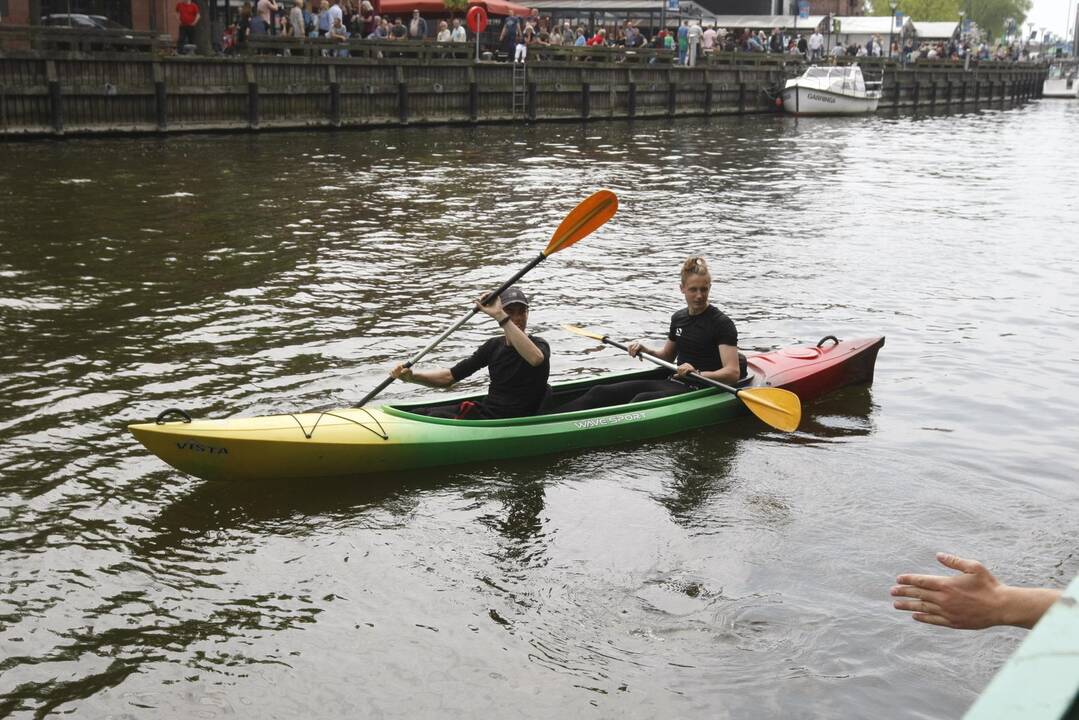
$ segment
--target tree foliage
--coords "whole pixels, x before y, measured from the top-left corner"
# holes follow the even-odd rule
[[[899,12],[915,21],[958,21],[958,12],[960,8],[960,0],[899,0],[897,10]],[[886,16],[891,14],[889,0],[871,0],[872,15]]]
[[[897,11],[917,21],[958,21],[960,9],[983,30],[994,36],[1000,36],[1005,29],[1005,24],[1008,18],[1014,18],[1017,24],[1021,25],[1032,6],[1032,0],[899,0]],[[869,0],[872,15],[886,16],[892,13],[888,0]]]
[[[462,13],[468,9],[468,0],[443,0],[443,3],[447,9],[452,13]]]
[[[968,15],[982,28],[995,36],[999,36],[1004,32],[1006,20],[1013,17],[1019,27],[1021,26],[1032,6],[1031,0],[965,0],[970,5],[967,9]]]

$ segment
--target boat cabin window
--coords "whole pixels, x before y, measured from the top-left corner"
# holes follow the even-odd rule
[[[811,79],[816,81],[820,87],[838,92],[847,91],[865,92],[866,88],[863,76],[859,67],[855,65],[844,67],[822,67],[812,66],[805,71],[802,77],[806,79]]]

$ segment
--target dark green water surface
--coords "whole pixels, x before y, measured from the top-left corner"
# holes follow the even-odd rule
[[[960,716],[1023,636],[1012,628],[973,633],[930,629],[891,609],[888,588],[899,571],[936,572],[933,551],[946,550],[985,561],[1007,582],[1062,586],[1077,573],[1079,354],[1079,106],[1043,100],[1015,110],[944,116],[822,120],[762,118],[94,140],[0,146],[0,716],[105,718],[935,718]],[[660,341],[679,302],[677,269],[686,255],[704,254],[714,270],[713,301],[735,319],[746,352],[837,336],[887,335],[874,386],[848,389],[808,406],[801,431],[789,437],[753,421],[598,451],[386,477],[303,483],[206,483],[175,472],[143,450],[123,429],[174,405],[204,418],[347,406],[541,248],[566,212],[599,186],[619,193],[621,212],[595,235],[544,263],[523,282],[534,299],[531,326],[552,344],[554,380],[633,367],[631,359],[558,329],[577,321],[622,338]],[[493,333],[492,323],[475,320],[432,353],[428,367],[450,365]],[[394,385],[384,398],[420,397],[418,386]]]

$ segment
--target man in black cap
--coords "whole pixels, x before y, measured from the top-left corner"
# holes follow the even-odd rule
[[[477,309],[495,320],[502,329],[504,335],[487,340],[473,355],[450,368],[418,371],[399,365],[390,373],[395,378],[437,388],[448,387],[487,366],[490,377],[487,397],[478,402],[465,401],[457,405],[430,408],[426,415],[463,419],[487,419],[521,417],[535,414],[546,396],[550,365],[550,349],[548,343],[540,337],[526,334],[529,308],[528,298],[518,287],[511,287],[485,307],[477,300]]]

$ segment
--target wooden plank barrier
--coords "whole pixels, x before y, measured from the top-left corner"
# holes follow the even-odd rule
[[[172,47],[154,38],[138,38],[143,47],[157,47],[158,52],[126,51],[39,50],[28,47],[34,42],[60,43],[52,34],[19,33],[7,27],[0,34],[0,138],[134,132],[168,133],[212,129],[253,131],[268,127],[353,127],[459,122],[512,122],[512,63],[474,60],[472,46],[448,43],[294,40],[254,37],[242,55],[228,57],[168,55]],[[569,119],[672,117],[776,112],[775,96],[786,80],[801,73],[805,66],[786,57],[740,53],[707,54],[695,69],[671,65],[671,51],[560,47],[530,50],[523,119],[534,121]],[[973,62],[969,73],[957,62],[920,62],[906,65],[860,57],[868,77],[884,79],[880,110],[909,110],[997,106],[1021,102],[1036,96],[1047,71],[1043,65]],[[87,46],[88,40],[59,36],[72,45]]]

